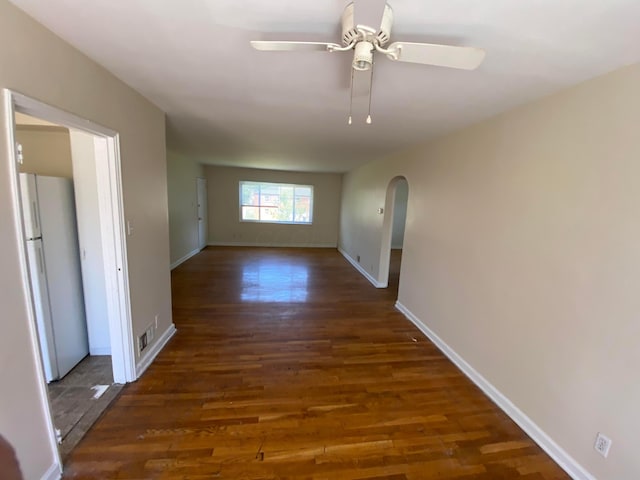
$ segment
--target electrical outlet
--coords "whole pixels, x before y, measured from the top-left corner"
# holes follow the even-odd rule
[[[155,328],[157,331],[158,326],[158,322],[159,314],[156,314],[155,317]]]
[[[356,259],[359,264],[360,262],[360,255],[357,255]]]
[[[594,449],[604,457],[607,458],[612,442],[612,440],[607,437],[598,431],[598,433],[594,445]]]

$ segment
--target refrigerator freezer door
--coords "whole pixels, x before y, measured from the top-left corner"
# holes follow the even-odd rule
[[[57,367],[51,320],[51,313],[49,303],[49,299],[42,244],[41,239],[31,240],[26,242],[27,250],[27,257],[31,282],[37,331],[40,345],[40,350],[46,381],[50,382],[59,376]]]
[[[54,177],[36,176],[45,264],[51,311],[52,325],[57,363],[60,377],[64,376],[89,353],[83,295],[73,189],[73,184],[70,179]]]
[[[38,205],[38,200],[36,184],[36,176],[33,174],[19,173],[21,195],[23,210],[23,216],[25,224],[25,237],[27,240],[41,237],[41,232]]]

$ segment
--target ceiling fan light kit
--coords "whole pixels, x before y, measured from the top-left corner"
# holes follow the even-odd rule
[[[373,77],[374,53],[379,53],[394,61],[406,62],[468,70],[473,70],[481,64],[485,56],[485,51],[479,48],[409,42],[394,42],[385,48],[390,39],[393,20],[393,11],[387,3],[381,13],[380,27],[376,29],[356,22],[360,10],[364,11],[367,0],[357,0],[346,6],[341,18],[342,30],[342,46],[336,43],[283,41],[250,41],[253,48],[263,51],[317,51],[340,52],[354,50],[351,74],[351,92],[348,125],[352,124],[351,108],[353,96],[353,79],[354,71],[371,71],[368,88],[369,102],[369,112],[365,122],[371,125],[371,84]]]
[[[373,53],[374,47],[372,43],[364,41],[356,43],[354,50],[355,50],[352,66],[355,70],[361,71],[365,71],[371,69],[373,62]]]

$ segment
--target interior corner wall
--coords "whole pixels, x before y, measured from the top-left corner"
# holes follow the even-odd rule
[[[16,127],[16,140],[22,145],[24,160],[19,172],[69,178],[73,177],[69,129],[61,127],[22,125]]]
[[[153,320],[156,313],[159,317],[159,336],[171,326],[169,247],[164,113],[139,94],[5,0],[0,0],[0,76],[0,88],[8,88],[119,132],[122,169],[122,183],[125,218],[131,222],[133,233],[126,238],[133,335],[138,336]],[[0,120],[0,270],[0,302],[2,306],[3,330],[0,340],[0,379],[0,431],[16,448],[25,479],[40,479],[54,471],[56,459],[49,437],[37,366],[38,358],[34,350],[29,322],[28,303],[21,281],[20,245],[23,241],[16,230],[14,218],[18,214],[14,207],[8,154],[10,147],[5,118],[3,114]],[[4,96],[0,103],[5,108]]]
[[[204,178],[204,169],[201,164],[183,155],[167,151],[167,170],[170,238],[170,256],[172,268],[199,251],[198,238],[197,201],[196,178]]]
[[[352,256],[361,255],[363,265],[374,278],[377,274],[374,258],[380,252],[381,220],[374,212],[384,201],[385,187],[395,175],[404,175],[409,183],[408,214],[405,233],[399,302],[533,422],[537,429],[558,445],[579,473],[575,478],[640,479],[636,437],[640,420],[640,384],[637,371],[640,360],[640,298],[637,287],[640,268],[640,94],[640,63],[592,80],[501,115],[392,158],[361,167],[345,175],[341,217],[340,247]],[[593,448],[596,433],[601,431],[614,441],[606,461]]]
[[[333,248],[337,246],[342,174],[332,173],[309,173],[212,166],[205,166],[207,182],[209,238],[210,244],[217,245],[316,247],[329,247]],[[310,185],[314,186],[313,213],[313,225],[272,224],[240,221],[239,198],[239,181],[251,181]]]

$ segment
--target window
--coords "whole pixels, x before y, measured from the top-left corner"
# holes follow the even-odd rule
[[[240,217],[242,221],[276,223],[301,224],[311,224],[313,212],[313,186],[258,182],[240,181]]]

